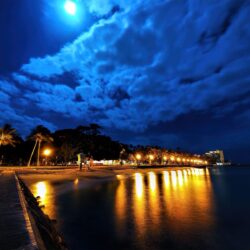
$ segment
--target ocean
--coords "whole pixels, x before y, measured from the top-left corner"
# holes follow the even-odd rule
[[[41,203],[45,205],[44,212],[57,221],[57,228],[63,235],[70,249],[102,250],[123,249],[153,250],[174,249],[186,250],[191,249],[204,250],[208,249],[219,250],[229,250],[250,249],[250,167],[217,167],[200,169],[196,168],[185,168],[181,169],[167,168],[155,171],[151,169],[144,171],[135,170],[134,173],[117,175],[115,179],[96,181],[90,187],[82,187],[83,179],[76,179],[63,184],[67,191],[63,192],[56,192],[62,183],[50,181],[41,181],[30,185],[31,190],[35,196],[40,195]]]

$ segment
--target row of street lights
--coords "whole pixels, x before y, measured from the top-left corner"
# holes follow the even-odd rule
[[[194,158],[182,158],[179,156],[173,156],[173,155],[169,157],[165,155],[162,158],[164,162],[171,161],[172,163],[176,163],[176,162],[180,164],[182,163],[185,164],[207,165],[208,163],[208,161],[200,159]],[[43,150],[43,154],[45,157],[47,163],[47,158],[52,154],[52,150],[50,148],[46,148]],[[135,153],[135,157],[137,161],[138,162],[142,160],[143,156],[141,153],[137,153],[136,155]],[[155,160],[156,157],[152,154],[148,154],[146,157],[149,159],[150,163]]]
[[[176,162],[178,163],[189,164],[206,165],[208,164],[208,161],[200,159],[194,158],[183,158],[179,157],[171,156],[168,158],[165,154],[162,159],[166,162],[168,160],[169,160],[174,163]],[[138,162],[142,160],[142,154],[138,153],[135,156],[135,157]],[[150,154],[146,156],[148,158],[150,162],[154,160],[155,158],[155,156],[151,154]]]

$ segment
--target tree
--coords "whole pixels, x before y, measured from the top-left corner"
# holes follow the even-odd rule
[[[6,146],[11,145],[9,146],[15,147],[16,143],[18,143],[17,137],[16,130],[11,127],[11,125],[7,124],[5,124],[3,128],[0,128],[0,146]],[[3,158],[3,154],[0,160],[0,161],[2,165]]]
[[[93,123],[91,123],[90,126],[90,134],[94,136],[101,134],[100,133],[101,126],[97,124]]]
[[[10,126],[12,125],[6,124],[5,124],[3,128],[0,128],[0,146],[4,146],[8,145],[15,146],[15,144],[17,143],[16,136],[17,138],[16,132],[17,131]]]
[[[40,150],[42,142],[52,142],[53,140],[53,139],[49,130],[45,127],[41,125],[38,125],[31,133],[28,139],[35,141],[35,143],[32,151],[28,162],[28,166],[30,166],[31,161],[36,148],[37,147],[38,147],[37,154],[37,166],[41,165],[40,164]]]
[[[60,158],[63,159],[64,163],[66,163],[72,160],[76,159],[76,154],[79,153],[79,148],[66,141],[66,142],[63,143],[60,147],[57,152]]]

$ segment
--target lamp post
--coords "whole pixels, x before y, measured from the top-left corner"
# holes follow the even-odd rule
[[[137,153],[136,156],[137,164],[139,167],[139,161],[140,161],[142,157],[141,158],[141,154]]]
[[[43,154],[45,157],[45,165],[47,165],[47,160],[50,155],[51,155],[52,151],[51,149],[47,148],[45,150],[44,148]]]
[[[148,155],[149,161],[150,166],[153,160],[154,160],[154,156],[151,154],[149,156]]]
[[[167,156],[165,154],[163,157],[163,164],[167,164]]]

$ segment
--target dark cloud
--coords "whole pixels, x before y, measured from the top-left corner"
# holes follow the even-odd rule
[[[28,63],[22,65],[20,70],[0,84],[1,90],[1,99],[13,120],[19,122],[32,117],[38,122],[48,121],[50,128],[61,126],[54,117],[59,116],[75,123],[99,122],[110,133],[120,138],[126,133],[131,136],[130,142],[161,144],[183,145],[193,149],[220,146],[226,148],[233,136],[243,138],[235,125],[230,131],[230,140],[215,133],[208,136],[201,133],[201,142],[193,146],[191,137],[174,130],[160,132],[162,124],[178,124],[179,117],[185,117],[188,122],[199,113],[209,113],[210,120],[201,124],[205,127],[215,124],[222,133],[223,128],[217,124],[218,119],[232,122],[238,119],[240,113],[249,114],[250,73],[250,30],[249,26],[250,6],[248,1],[233,0],[221,1],[166,1],[116,0],[104,1],[91,0],[86,3],[88,13],[96,17],[96,21],[73,41],[64,45],[57,53],[45,55],[44,57],[32,57]],[[187,123],[194,135],[198,125]],[[222,141],[222,145],[211,143],[217,136]],[[36,116],[30,114],[29,105],[38,112]],[[13,102],[13,98],[18,98],[20,102],[19,106]],[[241,133],[249,136],[245,126]],[[30,127],[35,124],[24,122]],[[238,116],[232,116],[236,111]],[[5,122],[7,116],[2,116]],[[204,115],[201,119],[206,120]]]

